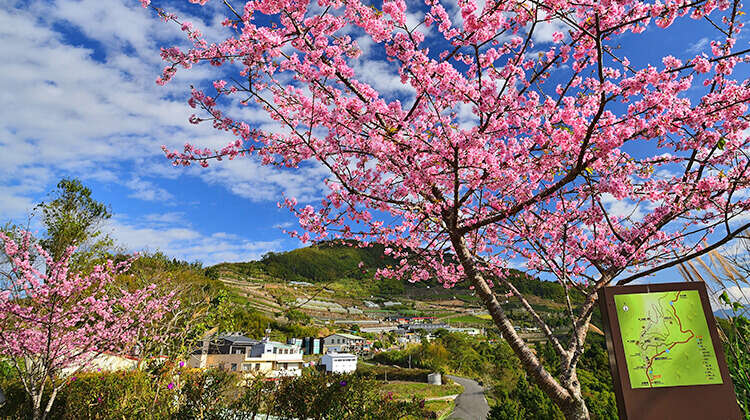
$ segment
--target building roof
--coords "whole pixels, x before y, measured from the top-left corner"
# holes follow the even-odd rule
[[[275,341],[267,340],[263,339],[265,340],[259,341],[256,340],[256,344],[263,344],[270,345],[274,347],[285,348],[293,349],[297,349],[301,348],[297,345],[293,344],[287,344]]]
[[[243,335],[239,334],[221,334],[216,337],[217,340],[224,340],[229,342],[233,345],[253,345],[259,343],[259,340],[252,339]]]
[[[361,337],[346,333],[334,333],[325,338],[327,338],[335,335],[350,339],[357,340],[366,340],[362,337]]]
[[[450,325],[446,324],[439,324],[423,323],[418,324],[410,324],[403,329],[416,330],[420,329],[425,330],[450,329]]]
[[[327,353],[323,356],[328,356],[335,359],[336,358],[357,358],[357,356],[353,354],[349,353]]]

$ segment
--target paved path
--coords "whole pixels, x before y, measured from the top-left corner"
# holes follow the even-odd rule
[[[490,409],[484,394],[483,388],[475,381],[470,379],[448,375],[447,377],[464,387],[463,393],[458,396],[455,401],[456,406],[454,411],[449,417],[449,419],[476,420],[482,420],[486,419]]]

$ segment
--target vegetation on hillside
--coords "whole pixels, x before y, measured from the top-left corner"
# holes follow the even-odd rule
[[[529,382],[516,356],[503,339],[493,343],[463,334],[439,330],[434,340],[400,350],[380,353],[374,359],[383,364],[414,367],[475,378],[489,388],[488,396],[494,407],[490,419],[562,419],[562,414],[555,404],[535,385]],[[579,373],[584,395],[591,408],[592,417],[598,419],[617,419],[617,413],[604,338],[600,336],[592,336],[588,342]],[[537,348],[537,353],[546,367],[552,371],[558,368],[559,362],[554,351],[547,344],[539,344]]]
[[[252,277],[260,275],[265,275],[289,281],[325,282],[347,277],[359,279],[365,278],[369,269],[384,268],[395,263],[394,259],[385,255],[383,246],[378,244],[362,247],[353,242],[330,241],[320,243],[307,247],[279,253],[271,252],[264,255],[261,260],[241,263],[225,263],[214,266],[209,269],[209,275],[215,276],[224,270]],[[362,261],[363,267],[359,266]]]
[[[241,378],[239,373],[216,369],[201,370],[181,368],[167,364],[154,365],[142,370],[114,372],[94,372],[82,373],[70,378],[52,408],[51,417],[57,419],[90,419],[94,420],[136,418],[163,419],[261,419],[268,414],[282,418],[329,419],[351,420],[358,419],[400,419],[410,415],[420,418],[431,416],[423,410],[424,402],[419,398],[400,400],[384,394],[376,380],[367,377],[337,374],[331,375],[308,369],[301,377],[289,377],[276,381],[267,381],[262,378]],[[26,420],[28,412],[21,384],[5,370],[0,369],[0,386],[8,391],[9,403],[0,408],[0,418]]]

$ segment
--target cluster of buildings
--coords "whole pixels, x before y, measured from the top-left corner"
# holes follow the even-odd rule
[[[433,338],[434,334],[437,330],[443,329],[449,332],[458,332],[470,335],[482,335],[486,332],[480,328],[462,328],[450,326],[449,324],[435,322],[437,317],[409,317],[396,316],[386,318],[385,321],[394,325],[382,325],[361,327],[359,331],[370,333],[379,333],[392,332],[398,336],[398,342],[402,344],[413,343],[419,343],[423,337],[429,340]]]
[[[305,361],[303,355],[324,354],[320,364],[329,372],[351,372],[356,370],[357,357],[354,353],[359,353],[370,346],[364,338],[349,334],[337,333],[324,338],[289,339],[286,343],[272,341],[267,338],[260,340],[252,339],[238,333],[222,334],[204,338],[200,347],[189,358],[187,366],[197,368],[216,368],[269,377],[300,376],[303,367],[315,365],[314,361]]]
[[[259,374],[273,377],[286,376],[298,376],[305,363],[302,357],[302,351],[298,347],[273,341],[267,339],[259,340],[251,339],[240,334],[225,334],[205,338],[200,348],[189,357],[188,366],[198,368],[217,368],[246,373]]]

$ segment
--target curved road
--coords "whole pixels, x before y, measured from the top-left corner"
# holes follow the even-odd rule
[[[484,394],[484,390],[476,381],[466,378],[447,375],[447,377],[464,387],[463,393],[458,396],[455,401],[455,409],[448,419],[477,420],[482,420],[486,419],[490,409]]]

